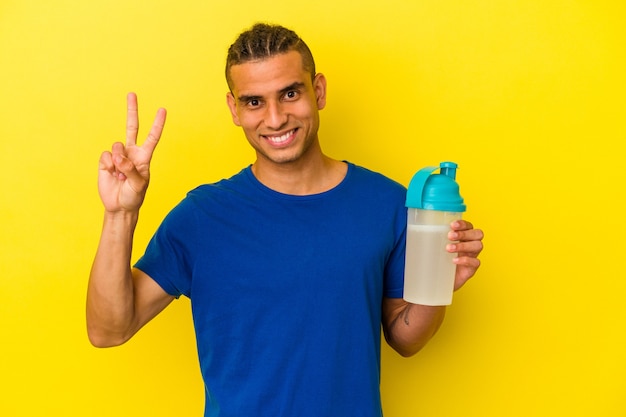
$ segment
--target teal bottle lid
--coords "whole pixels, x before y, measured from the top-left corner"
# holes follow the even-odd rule
[[[413,208],[452,212],[466,212],[466,207],[464,201],[459,192],[459,185],[455,182],[457,164],[453,162],[441,162],[439,167],[426,167],[418,171],[413,177],[408,187],[406,201],[406,207]],[[440,172],[437,174],[433,174],[438,168]]]

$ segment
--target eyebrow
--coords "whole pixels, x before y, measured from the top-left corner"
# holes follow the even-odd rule
[[[283,96],[282,95],[289,91],[304,89],[305,85],[303,82],[295,82],[279,90],[279,95]],[[237,98],[238,102],[244,103],[248,102],[252,100],[259,100],[263,97],[259,95],[242,95]]]
[[[295,82],[290,85],[280,90],[280,95],[282,95],[289,91],[298,90],[302,90],[305,86],[306,85],[302,82]]]

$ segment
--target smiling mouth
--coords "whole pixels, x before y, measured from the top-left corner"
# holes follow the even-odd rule
[[[281,145],[286,143],[290,141],[290,139],[294,136],[296,129],[294,129],[290,131],[283,134],[279,136],[272,136],[264,135],[264,138],[274,145]]]

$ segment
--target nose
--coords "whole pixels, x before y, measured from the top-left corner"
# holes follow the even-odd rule
[[[281,129],[287,122],[288,118],[288,114],[283,107],[280,102],[271,101],[267,103],[265,119],[265,125],[269,128],[276,130]]]

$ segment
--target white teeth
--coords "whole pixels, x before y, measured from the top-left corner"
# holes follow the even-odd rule
[[[280,136],[266,136],[266,137],[269,141],[273,143],[278,144],[285,142],[292,135],[294,131],[292,130]]]

